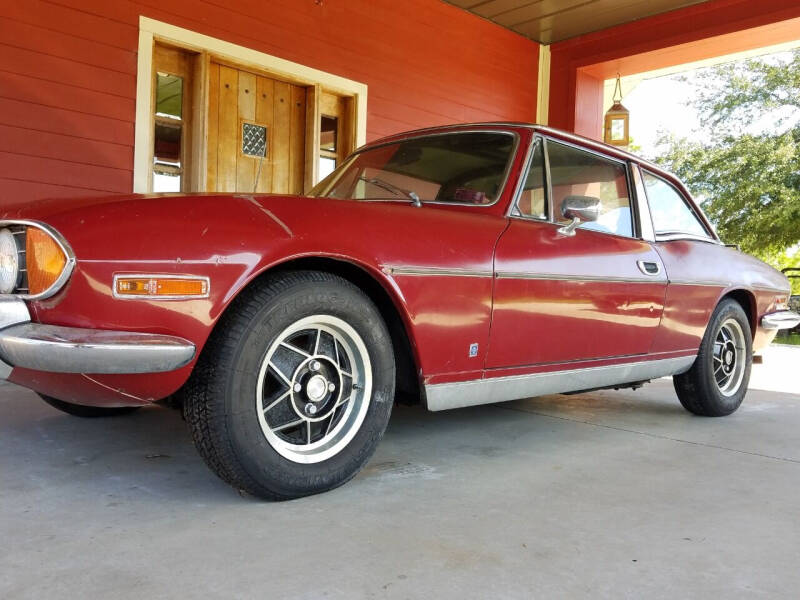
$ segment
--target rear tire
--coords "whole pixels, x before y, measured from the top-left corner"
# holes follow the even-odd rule
[[[42,394],[38,394],[47,404],[69,415],[84,418],[99,418],[120,416],[128,414],[137,410],[142,407],[137,406],[127,407],[104,407],[88,406],[71,403],[56,399]]]
[[[244,291],[226,311],[204,349],[184,394],[184,414],[199,452],[210,468],[222,479],[238,489],[261,498],[283,500],[318,493],[337,487],[352,478],[372,456],[387,426],[394,398],[395,366],[391,338],[380,313],[368,297],[349,281],[325,272],[301,271],[282,274],[257,283]]]
[[[725,299],[715,309],[701,343],[695,363],[687,372],[673,377],[674,387],[681,403],[688,411],[696,415],[714,417],[729,415],[737,410],[746,395],[752,363],[752,336],[748,318],[740,304],[732,299]]]

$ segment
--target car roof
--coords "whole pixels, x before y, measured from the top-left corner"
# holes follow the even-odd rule
[[[622,149],[593,139],[549,126],[525,122],[501,121],[494,122],[479,122],[451,124],[417,129],[389,135],[370,142],[358,149],[360,150],[398,140],[439,133],[456,132],[463,130],[481,129],[494,127],[506,129],[528,129],[567,141],[572,141],[584,146],[628,160],[632,160],[653,171],[680,182],[679,178],[674,173],[651,161]]]

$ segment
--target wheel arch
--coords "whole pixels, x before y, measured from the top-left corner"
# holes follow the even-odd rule
[[[749,291],[743,288],[739,288],[727,291],[720,299],[718,304],[728,298],[735,300],[742,308],[747,316],[751,331],[751,338],[755,338],[757,327],[757,306],[755,296]]]
[[[247,289],[268,278],[291,271],[320,271],[337,275],[352,283],[368,295],[375,304],[389,329],[396,361],[396,397],[406,403],[419,403],[421,396],[421,373],[419,356],[416,346],[412,328],[403,304],[399,290],[394,289],[390,281],[378,278],[364,266],[343,258],[320,255],[309,255],[287,259],[268,266],[253,277],[226,300],[226,304],[213,328],[218,326],[222,317],[233,305],[235,299]]]

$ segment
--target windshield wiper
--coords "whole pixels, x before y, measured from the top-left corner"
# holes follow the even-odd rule
[[[404,189],[378,178],[369,178],[361,176],[357,179],[381,188],[394,194],[404,196],[412,200],[412,204],[417,207],[421,207],[422,203],[418,195],[413,191]]]

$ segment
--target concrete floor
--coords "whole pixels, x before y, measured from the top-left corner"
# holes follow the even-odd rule
[[[352,483],[330,493],[286,503],[266,503],[242,497],[210,474],[195,452],[178,413],[154,406],[124,418],[92,421],[66,417],[42,403],[31,392],[3,383],[0,389],[0,598],[340,598],[677,598],[796,597],[800,588],[800,384],[785,378],[788,393],[751,390],[740,412],[723,420],[692,417],[680,407],[667,379],[638,390],[549,397],[435,414],[416,408],[397,407],[385,438],[372,462]],[[759,377],[773,383],[768,363],[755,368]],[[798,371],[799,349],[784,356]]]

